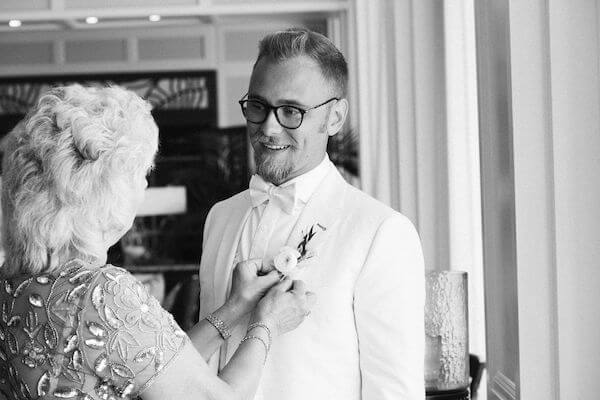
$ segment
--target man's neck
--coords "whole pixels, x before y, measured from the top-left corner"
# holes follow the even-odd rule
[[[285,184],[293,180],[308,174],[313,171],[321,165],[328,157],[327,153],[325,153],[320,162],[313,166],[309,169],[305,171],[301,172],[297,174],[292,173],[286,177],[281,181],[274,181],[265,176],[260,175],[265,181],[271,183],[276,186],[280,186]]]

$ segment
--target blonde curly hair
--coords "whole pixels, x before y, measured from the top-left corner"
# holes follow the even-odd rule
[[[75,84],[51,89],[41,96],[37,104],[8,136],[3,163],[2,206],[2,239],[6,255],[5,264],[0,269],[0,274],[6,276],[22,273],[33,274],[51,271],[57,267],[60,257],[73,253],[87,260],[105,260],[107,247],[104,238],[106,232],[125,231],[129,228],[135,205],[134,197],[137,184],[151,168],[158,146],[158,129],[150,113],[151,106],[131,91],[118,87],[85,87]]]

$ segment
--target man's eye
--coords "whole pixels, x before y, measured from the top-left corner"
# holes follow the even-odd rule
[[[265,105],[259,102],[252,101],[248,101],[250,102],[247,102],[247,108],[251,111],[255,111],[260,112],[265,110]]]
[[[300,115],[301,114],[299,110],[297,108],[289,106],[284,106],[280,108],[282,114],[287,117],[296,117]]]

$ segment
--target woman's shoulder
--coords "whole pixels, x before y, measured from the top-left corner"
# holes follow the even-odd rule
[[[51,389],[47,385],[47,376],[60,376],[62,384],[52,389],[55,396],[82,393],[83,386],[94,387],[97,395],[129,398],[128,394],[137,393],[155,377],[158,370],[177,354],[185,341],[185,336],[167,312],[146,292],[141,284],[126,270],[110,265],[99,266],[79,260],[71,260],[51,272],[33,275],[20,275],[0,280],[0,354],[2,359],[11,365],[13,382],[37,382],[42,394]],[[0,381],[0,392],[5,388]]]
[[[79,323],[78,334],[86,359],[90,361],[90,365],[99,376],[112,377],[115,386],[121,389],[116,393],[132,391],[138,393],[148,386],[161,371],[181,350],[185,344],[187,336],[180,328],[172,317],[148,291],[141,282],[126,270],[112,265],[105,265],[94,272]]]
[[[126,269],[109,264],[100,265],[98,264],[78,259],[72,259],[61,266],[61,267],[51,274],[56,279],[71,283],[76,285],[85,284],[89,284],[98,279],[103,279],[110,276],[114,277],[122,275],[131,275]]]
[[[147,333],[156,333],[164,339],[161,343],[172,350],[177,351],[181,344],[177,338],[181,339],[186,336],[174,320],[171,314],[164,310],[156,298],[152,296],[144,285],[133,275],[128,270],[108,264],[95,270],[90,281],[87,299],[85,305],[87,321],[93,320],[96,316],[108,331],[121,331],[142,336]]]
[[[67,365],[57,366],[70,382],[83,382],[87,376],[98,381],[96,394],[126,398],[131,394],[138,394],[150,385],[167,364],[179,354],[188,340],[173,318],[133,275],[124,269],[111,265],[96,265],[79,260],[71,260],[52,273],[30,276],[22,276],[1,280],[0,297],[0,333],[7,338],[7,345],[0,340],[0,350],[11,357],[18,357],[27,340],[26,333],[35,331],[35,339],[40,341],[39,347],[49,355],[58,350]],[[32,356],[24,356],[22,361],[29,369],[38,366],[38,359]]]

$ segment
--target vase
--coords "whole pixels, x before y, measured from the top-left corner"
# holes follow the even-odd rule
[[[466,390],[469,385],[468,317],[467,302],[467,273],[460,271],[428,271],[426,275],[425,335],[426,344],[425,367],[425,386],[428,394],[441,392]]]

